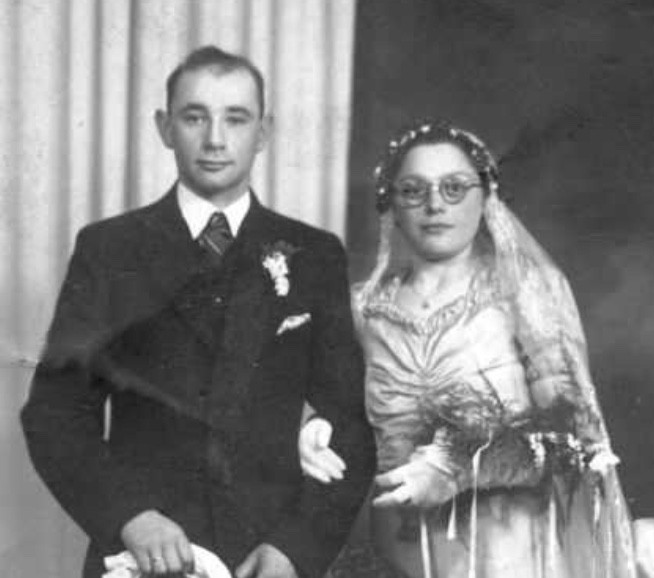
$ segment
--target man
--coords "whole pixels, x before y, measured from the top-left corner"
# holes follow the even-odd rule
[[[269,133],[271,120],[264,114],[263,79],[247,59],[208,46],[191,53],[167,80],[167,110],[156,112],[156,123],[164,144],[174,152],[180,180],[161,200],[149,206],[87,227],[80,232],[22,420],[33,462],[54,495],[91,538],[84,578],[97,578],[103,573],[102,557],[128,548],[144,574],[175,574],[192,569],[191,543],[218,553],[239,578],[320,577],[343,544],[374,472],[373,442],[362,408],[362,359],[353,334],[344,251],[335,237],[262,208],[250,189],[250,170]],[[297,450],[298,429],[305,400],[335,425],[333,446],[350,464],[342,482],[328,487],[302,477]],[[111,417],[103,420],[109,398]]]

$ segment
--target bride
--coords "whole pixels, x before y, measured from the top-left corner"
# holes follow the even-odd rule
[[[374,544],[399,572],[411,578],[548,578],[635,578],[629,519],[614,467],[618,460],[613,456],[588,369],[584,337],[574,300],[565,278],[500,198],[497,165],[485,145],[473,134],[446,124],[428,122],[415,125],[392,141],[376,173],[380,236],[377,264],[368,280],[354,288],[353,299],[359,334],[367,359],[366,392],[367,413],[376,433],[378,466],[371,518]],[[344,463],[326,446],[330,425],[318,415],[303,428],[299,444],[304,472],[324,482],[343,476]]]

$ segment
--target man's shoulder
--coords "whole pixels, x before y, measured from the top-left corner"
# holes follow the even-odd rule
[[[80,229],[79,233],[82,238],[109,237],[115,236],[119,238],[133,230],[138,230],[148,221],[150,217],[160,209],[163,199],[160,199],[145,206],[128,210],[119,214],[91,222]]]
[[[153,243],[152,239],[166,238],[168,234],[164,230],[170,226],[174,199],[167,195],[154,202],[139,208],[132,209],[116,215],[93,222],[81,228],[77,235],[74,252],[84,256],[99,267],[120,268],[129,268],[137,266],[139,258]]]
[[[302,221],[279,213],[270,209],[264,208],[265,213],[270,225],[271,230],[274,231],[274,236],[278,237],[280,241],[285,241],[291,244],[296,245],[304,249],[317,250],[341,250],[342,244],[338,237],[333,233]]]
[[[78,243],[95,245],[99,243],[103,245],[107,243],[122,245],[137,242],[145,233],[147,224],[162,210],[166,196],[147,205],[126,211],[122,213],[101,219],[88,224],[81,228],[78,234]]]

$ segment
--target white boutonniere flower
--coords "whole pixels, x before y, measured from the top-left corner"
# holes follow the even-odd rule
[[[289,262],[291,257],[298,249],[285,241],[280,241],[272,245],[264,247],[264,252],[262,262],[263,266],[269,274],[274,285],[276,295],[280,297],[286,297],[290,291],[289,268]]]

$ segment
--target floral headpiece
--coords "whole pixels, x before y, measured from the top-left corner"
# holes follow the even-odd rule
[[[458,146],[467,154],[473,163],[487,191],[497,193],[499,188],[498,179],[499,172],[497,164],[487,146],[475,135],[444,122],[427,120],[420,122],[402,131],[390,141],[385,155],[374,172],[377,200],[377,209],[381,214],[390,208],[390,200],[393,180],[407,152],[416,145],[444,142],[448,142]]]

